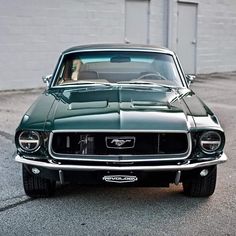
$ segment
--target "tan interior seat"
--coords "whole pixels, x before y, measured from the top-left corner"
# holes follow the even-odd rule
[[[92,81],[90,80],[94,81],[99,80],[99,76],[97,72],[95,71],[80,71],[78,75],[77,80],[87,80]]]

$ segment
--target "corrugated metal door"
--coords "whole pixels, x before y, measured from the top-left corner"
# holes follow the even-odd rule
[[[136,43],[147,44],[149,40],[148,33],[149,35],[149,1],[147,0],[126,0],[125,11],[125,41],[132,43]]]
[[[179,1],[178,6],[178,15],[177,48],[177,53],[179,57],[185,72],[189,74],[195,74],[196,72],[196,55],[197,33],[197,4],[187,3],[180,3]]]

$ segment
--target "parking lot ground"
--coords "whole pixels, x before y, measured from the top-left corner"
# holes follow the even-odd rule
[[[15,146],[13,142],[15,129],[25,111],[36,98],[42,90],[10,91],[0,93],[0,197],[0,235],[132,235],[215,235],[236,236],[236,139],[236,72],[221,74],[199,75],[191,87],[218,116],[226,133],[226,146],[225,151],[229,159],[227,163],[219,166],[217,186],[214,195],[207,199],[203,198],[189,198],[182,195],[182,185],[166,188],[156,188],[82,187],[75,185],[58,186],[56,194],[53,198],[41,199],[31,199],[24,195],[21,176],[21,166],[14,161]]]

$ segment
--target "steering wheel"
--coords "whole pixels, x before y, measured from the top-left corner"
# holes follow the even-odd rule
[[[138,80],[147,79],[151,80],[151,78],[154,78],[154,80],[158,78],[160,80],[166,80],[166,78],[159,73],[146,73],[142,75],[135,79]]]

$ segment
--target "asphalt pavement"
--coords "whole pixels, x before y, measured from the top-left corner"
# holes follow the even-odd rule
[[[226,73],[224,74],[200,75],[192,85],[192,89],[201,97],[218,116],[226,133],[226,146],[225,151],[229,159],[227,163],[218,166],[218,178],[216,190],[213,196],[207,199],[203,198],[189,198],[182,195],[182,185],[166,188],[139,188],[101,187],[83,187],[75,185],[58,186],[55,197],[44,199],[30,199],[25,195],[23,190],[20,164],[14,161],[15,148],[14,143],[14,132],[22,116],[29,106],[35,100],[42,90],[33,90],[0,92],[0,236],[19,235],[141,235],[215,235],[236,236],[236,131],[236,73]]]

